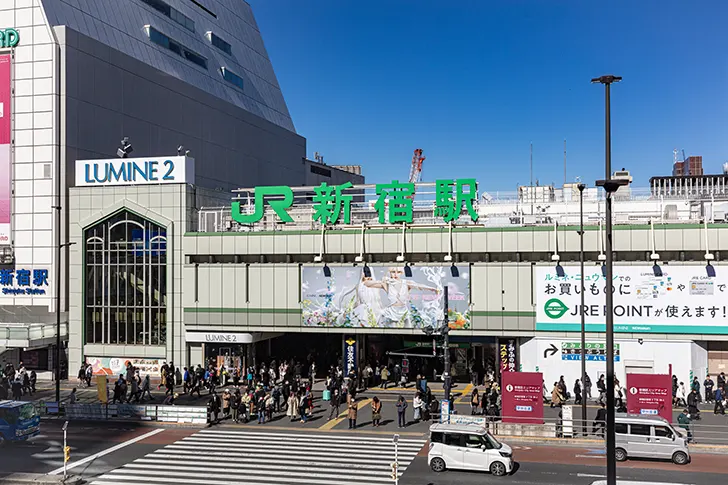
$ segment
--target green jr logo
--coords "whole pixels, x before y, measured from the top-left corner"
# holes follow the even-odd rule
[[[552,298],[547,301],[544,306],[544,311],[547,316],[552,319],[557,319],[563,316],[567,312],[568,308],[562,301],[556,298]]]

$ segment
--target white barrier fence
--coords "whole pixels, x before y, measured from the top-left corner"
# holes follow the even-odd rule
[[[91,420],[128,420],[151,421],[184,424],[206,424],[208,420],[208,412],[206,407],[196,406],[133,405],[129,404],[112,404],[106,405],[98,403],[92,404],[81,404],[68,404],[64,406],[65,415],[68,419]]]

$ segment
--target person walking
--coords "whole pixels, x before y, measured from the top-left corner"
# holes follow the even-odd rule
[[[266,416],[266,406],[267,394],[265,392],[259,393],[256,401],[256,405],[258,420],[258,424],[264,424]]]
[[[592,398],[591,393],[592,382],[588,374],[585,374],[584,379],[584,387],[583,398],[587,400],[587,402]]]
[[[551,402],[550,407],[552,408],[555,406],[559,407],[563,405],[564,399],[561,393],[561,389],[558,382],[554,382],[554,386],[552,390],[551,397]]]
[[[213,388],[208,403],[208,407],[210,411],[210,415],[211,419],[210,424],[217,424],[221,405],[220,397],[217,394]]]
[[[697,396],[697,403],[702,402],[702,398],[700,390],[700,384],[697,376],[693,378],[693,382],[691,384],[691,391],[695,391],[695,392]]]
[[[239,417],[239,410],[241,402],[241,397],[239,388],[236,388],[231,398],[230,402],[230,406],[232,417],[233,423],[239,423],[238,415]]]
[[[339,416],[340,412],[341,394],[338,387],[334,387],[331,392],[330,405],[330,410],[328,419],[330,420],[335,418]]]
[[[406,425],[405,413],[408,405],[404,397],[400,395],[397,401],[396,405],[398,417],[398,428],[404,428]]]
[[[230,392],[227,388],[223,393],[222,398],[222,408],[223,420],[228,418],[230,416],[231,398],[232,397]]]
[[[68,404],[72,405],[77,403],[77,389],[75,388],[73,388],[69,396],[68,400]]]
[[[676,392],[676,403],[675,403],[677,407],[683,407],[687,406],[687,394],[685,386],[683,382],[680,382]]]
[[[477,390],[477,387],[473,389],[471,397],[471,415],[473,415],[477,414],[480,406],[480,398],[478,388]]]
[[[389,371],[387,367],[383,365],[381,372],[381,385],[382,389],[386,389],[388,384],[389,376]]]
[[[601,375],[597,382],[597,388],[599,392],[598,404],[599,403],[604,403],[606,399],[606,387],[605,376]]]
[[[150,401],[154,399],[153,398],[150,392],[150,387],[151,387],[149,374],[147,374],[144,379],[142,383],[141,390],[141,394],[140,399],[143,401],[146,394],[148,396]]]
[[[725,407],[723,403],[725,398],[722,387],[717,387],[714,393],[714,398],[715,402],[714,407],[714,414],[718,414],[725,415]]]
[[[348,411],[347,415],[349,422],[349,429],[356,429],[356,425],[358,410],[358,406],[356,400],[356,398],[350,395],[351,396],[348,401]]]
[[[593,423],[593,434],[603,436],[606,424],[607,414],[605,403],[601,402]]]
[[[693,442],[693,436],[691,430],[691,417],[688,409],[684,409],[679,415],[677,419],[678,424],[686,431],[687,437],[687,442],[689,443]]]
[[[291,423],[298,419],[298,409],[299,405],[298,400],[295,393],[291,391],[287,400],[287,409],[286,414],[290,419]]]
[[[413,419],[415,423],[419,423],[421,419],[421,410],[423,403],[419,392],[416,392],[413,399]]]
[[[305,395],[299,390],[297,398],[298,398],[298,403],[299,409],[298,411],[301,418],[300,423],[306,423],[308,419],[307,412],[307,403],[308,401]]]
[[[708,374],[705,379],[703,384],[705,391],[705,402],[707,403],[711,402],[714,398],[714,382]]]
[[[377,396],[374,396],[372,400],[371,406],[372,412],[372,427],[380,427],[381,415],[382,403]]]
[[[576,379],[575,382],[573,390],[574,390],[575,401],[575,405],[578,405],[582,403],[582,391],[580,381],[579,379]]]

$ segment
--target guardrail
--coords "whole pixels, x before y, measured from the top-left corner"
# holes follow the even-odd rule
[[[183,424],[208,424],[208,409],[204,406],[177,406],[155,405],[113,404],[91,403],[63,404],[59,408],[56,402],[46,402],[40,401],[34,403],[36,410],[40,416],[63,416],[70,420],[122,420],[159,422]]]
[[[503,422],[503,417],[478,415],[451,414],[449,423],[454,424],[474,424],[486,427],[493,435],[507,436],[549,438],[583,438],[603,440],[605,431],[601,424],[591,420],[547,418],[531,423],[511,423]],[[705,424],[693,421],[688,426],[688,431],[680,423],[670,423],[673,428],[685,436],[690,432],[690,443],[695,444],[728,446],[728,420],[725,424]],[[512,419],[525,420],[522,416],[511,416]]]

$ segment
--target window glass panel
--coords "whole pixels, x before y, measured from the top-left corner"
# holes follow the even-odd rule
[[[630,432],[632,435],[649,436],[651,435],[651,426],[642,424],[630,424]]]
[[[618,434],[627,434],[627,424],[623,423],[615,423],[615,432]]]
[[[122,212],[86,230],[85,303],[85,339],[87,343],[139,345],[166,345],[166,230],[129,212]]]
[[[431,434],[431,439],[430,437],[431,442],[436,443],[442,443],[443,439],[443,437],[442,433],[435,432]]]
[[[469,448],[480,448],[482,444],[484,444],[480,436],[478,435],[468,434],[470,435],[466,435],[466,441],[465,446]]]
[[[457,434],[445,434],[445,444],[451,446],[461,446],[461,439],[463,435]]]
[[[664,426],[654,426],[655,436],[660,437],[672,438],[673,437],[673,433],[672,432],[668,427]]]

